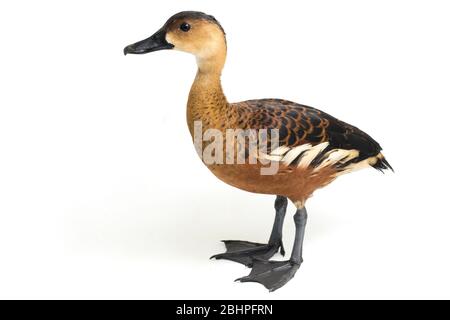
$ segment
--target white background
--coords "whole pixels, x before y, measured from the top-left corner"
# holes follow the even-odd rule
[[[286,299],[339,298],[450,298],[450,219],[448,203],[450,44],[450,5],[445,1],[225,1],[19,1],[0,3],[0,298],[243,298]],[[238,239],[266,242],[272,225],[274,197],[247,193],[228,186],[216,179],[197,159],[184,119],[187,95],[196,70],[195,60],[187,54],[167,51],[141,56],[123,56],[122,47],[153,34],[174,12],[197,9],[215,15],[228,33],[229,52],[222,82],[229,101],[274,97],[288,99],[319,108],[370,133],[381,144],[396,173],[383,175],[372,169],[345,176],[319,192],[308,202],[309,219],[304,249],[304,263],[294,279],[283,288],[270,294],[261,285],[233,283],[234,278],[246,275],[250,270],[233,262],[208,260],[209,256],[224,250],[220,239]],[[292,205],[284,229],[288,254],[293,240]]]

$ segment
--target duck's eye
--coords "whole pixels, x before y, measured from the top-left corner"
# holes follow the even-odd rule
[[[185,22],[180,25],[180,30],[184,31],[182,32],[187,32],[189,31],[191,27],[188,23]]]

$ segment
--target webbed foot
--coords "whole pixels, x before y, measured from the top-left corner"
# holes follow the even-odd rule
[[[280,250],[280,253],[284,256],[285,253],[283,245],[281,241],[275,244],[263,244],[244,241],[228,240],[223,240],[227,250],[225,253],[217,254],[211,257],[211,259],[224,259],[229,260],[243,264],[249,267],[252,266],[255,259],[259,259],[268,260],[276,253]]]
[[[283,286],[292,279],[299,268],[300,264],[290,260],[286,261],[272,261],[262,260],[258,259],[253,261],[253,268],[248,276],[237,279],[235,281],[246,282],[256,282],[261,284],[265,286],[271,292],[277,290]]]

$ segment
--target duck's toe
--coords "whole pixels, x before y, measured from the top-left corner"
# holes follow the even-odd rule
[[[267,244],[255,243],[246,241],[230,240],[223,240],[227,250],[225,253],[215,255],[210,258],[223,259],[229,260],[243,264],[249,267],[252,266],[255,259],[270,259],[280,249],[281,254],[284,255],[284,249],[282,243],[272,244]]]
[[[237,279],[235,281],[246,282],[255,282],[259,283],[263,285],[272,292],[280,288],[292,279],[299,268],[300,264],[290,261],[267,261],[258,259],[253,262],[253,266],[251,271],[248,276]]]

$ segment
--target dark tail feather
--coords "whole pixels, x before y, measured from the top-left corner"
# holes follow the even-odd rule
[[[385,159],[383,155],[381,155],[381,153],[379,158],[377,158],[377,162],[371,166],[373,167],[383,173],[384,173],[383,170],[385,170],[390,169],[393,173],[394,171],[394,170],[387,160]]]

